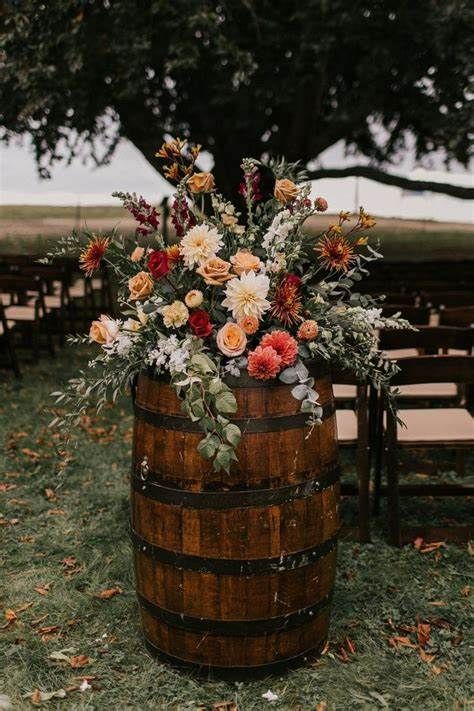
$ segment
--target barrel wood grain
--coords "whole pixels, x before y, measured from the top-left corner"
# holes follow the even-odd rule
[[[322,425],[310,432],[300,416],[299,404],[291,395],[291,387],[278,382],[263,385],[247,377],[231,382],[239,406],[234,418],[244,433],[237,451],[238,459],[230,474],[213,472],[212,463],[201,458],[196,448],[202,436],[182,412],[180,402],[170,384],[141,372],[136,389],[131,520],[137,590],[145,636],[151,649],[165,654],[167,658],[202,666],[231,669],[252,669],[292,659],[324,645],[328,630],[330,605],[335,575],[340,493],[337,464],[337,435],[331,382],[326,372],[315,370],[316,386],[324,412]]]

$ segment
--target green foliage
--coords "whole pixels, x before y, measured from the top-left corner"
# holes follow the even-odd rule
[[[376,162],[387,161],[405,146],[407,132],[414,133],[417,158],[440,148],[450,157],[466,163],[469,152],[469,77],[471,70],[470,27],[473,21],[473,5],[466,0],[440,3],[433,0],[405,3],[382,0],[363,5],[342,0],[309,0],[305,3],[238,2],[225,0],[218,4],[209,0],[138,3],[128,0],[114,2],[50,0],[46,3],[24,0],[6,3],[1,15],[0,48],[3,54],[3,71],[0,92],[0,123],[5,129],[5,138],[26,132],[32,136],[36,155],[45,175],[50,163],[84,153],[99,164],[109,161],[121,134],[131,140],[150,162],[164,134],[189,132],[200,144],[211,145],[217,161],[220,188],[225,192],[236,179],[241,156],[265,152],[307,162],[341,139]],[[387,137],[376,137],[373,122],[381,123]]]

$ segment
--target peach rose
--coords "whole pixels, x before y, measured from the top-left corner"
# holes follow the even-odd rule
[[[209,192],[213,190],[215,186],[214,176],[209,172],[202,172],[198,173],[194,173],[187,181],[187,186],[192,193],[205,193]]]
[[[237,224],[238,221],[236,216],[229,214],[225,213],[221,215],[221,219],[222,223],[226,226],[231,227]]]
[[[255,272],[259,271],[262,265],[260,259],[254,255],[247,249],[239,249],[237,253],[230,258],[233,267],[233,271],[239,276],[245,272],[253,271]]]
[[[238,325],[236,323],[228,322],[218,331],[216,338],[217,345],[220,351],[225,355],[229,357],[235,357],[241,355],[245,349],[247,344],[247,338],[242,328]]]
[[[184,300],[187,307],[192,308],[197,308],[202,304],[203,300],[203,293],[199,290],[194,289],[189,291],[186,295]]]
[[[296,198],[298,194],[298,189],[295,183],[288,179],[281,179],[275,181],[274,195],[276,199],[280,202],[284,204],[290,202]]]
[[[90,340],[102,345],[106,344],[107,345],[111,344],[117,336],[119,329],[118,322],[103,314],[99,318],[99,320],[94,320],[90,327],[89,336]]]
[[[143,271],[141,271],[127,281],[130,292],[130,299],[133,300],[144,299],[152,293],[154,283],[151,275]]]
[[[228,280],[235,277],[229,273],[231,265],[230,263],[216,256],[214,256],[204,262],[196,271],[196,272],[202,276],[207,284],[217,286],[221,286]]]
[[[244,317],[238,324],[243,330],[247,335],[253,335],[258,330],[259,324],[259,320],[254,316],[250,315]]]
[[[131,261],[136,262],[140,261],[144,255],[145,250],[143,247],[137,246],[133,251],[130,256]]]

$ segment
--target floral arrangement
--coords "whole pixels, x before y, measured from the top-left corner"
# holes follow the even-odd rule
[[[354,288],[367,273],[367,265],[382,256],[368,244],[367,232],[376,222],[362,207],[356,216],[344,211],[318,238],[304,233],[304,225],[311,216],[328,210],[325,198],[310,199],[311,187],[296,164],[243,159],[240,209],[217,191],[212,173],[197,170],[200,147],[175,138],[163,144],[157,155],[164,163],[164,174],[178,185],[171,209],[171,219],[178,242],[167,245],[159,228],[159,214],[148,202],[134,194],[114,193],[138,222],[133,244],[115,233],[108,237],[89,234],[86,246],[76,233],[65,239],[51,256],[76,253],[86,275],[91,276],[104,262],[116,273],[120,319],[104,314],[92,323],[88,336],[71,338],[74,343],[93,342],[101,347],[86,371],[70,381],[66,391],[54,393],[58,402],[68,406],[68,412],[54,421],[69,427],[79,420],[95,396],[98,409],[122,390],[143,367],[167,377],[181,399],[183,411],[203,428],[200,455],[214,460],[214,468],[229,470],[242,432],[229,418],[238,408],[229,382],[245,373],[259,383],[278,379],[293,386],[291,393],[299,402],[311,428],[320,422],[322,413],[314,383],[304,362],[319,358],[386,389],[396,366],[382,358],[377,348],[377,328],[407,328],[407,322],[395,317],[388,319],[381,315],[380,301],[358,293]]]

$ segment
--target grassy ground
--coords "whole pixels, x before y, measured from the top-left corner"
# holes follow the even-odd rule
[[[135,223],[120,206],[91,206],[78,209],[74,207],[36,206],[5,206],[0,206],[0,252],[41,252],[46,250],[48,244],[59,236],[67,233],[81,225],[87,225],[90,229],[107,232],[117,225],[125,233],[134,233]],[[474,239],[474,227],[465,224],[379,218],[377,229],[373,232],[374,238],[380,238],[383,255],[390,261],[443,261],[472,259]],[[311,219],[307,228],[316,234],[325,229],[332,219],[330,215],[321,215]]]
[[[83,423],[70,469],[62,477],[55,472],[57,438],[46,426],[51,418],[48,395],[86,356],[73,356],[69,349],[52,362],[45,359],[28,371],[20,387],[6,376],[0,383],[0,423],[2,455],[0,462],[0,706],[4,693],[15,711],[28,708],[44,694],[57,691],[60,695],[40,704],[55,709],[211,710],[218,701],[234,701],[240,711],[274,708],[295,711],[341,709],[467,709],[469,691],[467,634],[469,607],[469,551],[455,546],[442,546],[424,553],[411,546],[395,551],[384,542],[383,517],[375,525],[374,544],[365,546],[349,542],[341,543],[330,643],[321,660],[311,660],[297,670],[258,681],[226,682],[193,676],[159,664],[148,656],[140,634],[127,529],[128,511],[127,471],[130,463],[132,415],[128,400]],[[444,508],[417,501],[405,514],[432,518],[467,517],[464,502]],[[428,625],[429,640],[418,646],[416,625]],[[261,697],[269,689],[279,697],[272,703]],[[350,505],[345,508],[346,518],[355,513]],[[350,476],[353,465],[348,459],[346,469]]]

